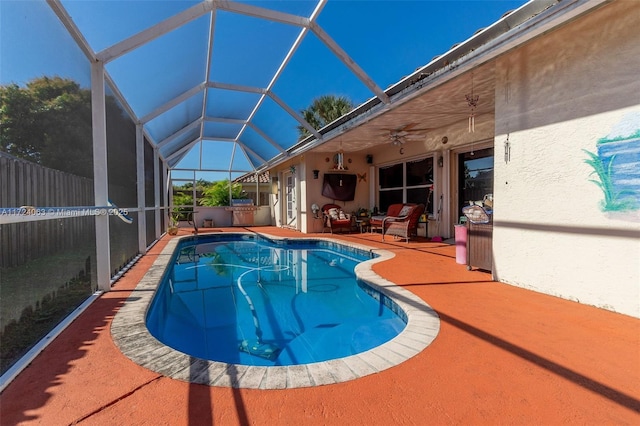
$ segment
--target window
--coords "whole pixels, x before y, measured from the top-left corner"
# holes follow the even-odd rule
[[[433,214],[433,195],[431,189],[433,182],[433,157],[428,157],[420,159],[408,161],[379,168],[379,206],[381,211],[386,211],[389,205],[399,203],[410,203],[423,204],[427,205],[427,212]]]

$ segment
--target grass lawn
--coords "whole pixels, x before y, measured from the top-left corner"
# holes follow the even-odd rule
[[[91,275],[94,269],[95,257],[92,249],[78,249],[59,253],[31,261],[18,267],[0,269],[0,374],[4,372],[81,303],[95,290],[96,279]]]

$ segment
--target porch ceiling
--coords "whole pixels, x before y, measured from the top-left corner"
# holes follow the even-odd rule
[[[388,110],[376,117],[349,130],[314,149],[317,152],[335,152],[341,149],[347,152],[356,152],[390,144],[390,134],[397,131],[405,135],[405,143],[422,142],[430,135],[445,135],[442,130],[455,125],[467,128],[470,109],[465,96],[470,93],[473,79],[473,93],[481,99],[474,111],[477,120],[493,116],[495,103],[495,89],[494,64],[487,65],[473,70],[473,76],[469,74],[451,80]],[[410,130],[406,132],[401,131],[406,126]]]

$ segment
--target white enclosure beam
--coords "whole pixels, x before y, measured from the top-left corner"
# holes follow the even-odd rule
[[[171,211],[170,212],[170,207],[173,203],[173,194],[171,181],[169,177],[169,167],[167,161],[163,161],[162,165],[162,169],[161,184],[164,191],[164,197],[165,197],[163,205],[164,209],[163,211],[163,215],[165,219],[165,230],[169,223]]]
[[[104,66],[103,62],[92,62],[91,67],[92,129],[93,143],[94,193],[96,206],[108,206],[108,176],[106,122],[105,91]],[[110,260],[109,215],[95,215],[96,251],[96,268],[98,288],[103,291],[110,291]]]
[[[153,157],[154,161],[153,165],[154,187],[154,202],[155,234],[155,240],[159,239],[161,236],[161,205],[160,201],[161,193],[161,188],[163,188],[163,181],[161,181],[161,177],[159,169],[160,165],[160,161],[159,150],[154,146],[154,155]]]
[[[181,171],[179,172],[209,172],[230,173],[228,172],[235,173],[242,173],[240,174],[254,173],[256,170],[238,169],[220,169],[204,168],[200,169],[186,168],[174,168],[170,171],[175,172]],[[184,179],[178,179],[181,180],[186,180]]]
[[[308,123],[294,111],[290,108],[273,93],[272,90],[278,80],[284,71],[284,70],[308,33],[310,25],[314,24],[324,6],[325,6],[327,0],[320,0],[318,3],[306,25],[301,30],[282,62],[275,73],[267,87],[266,92],[268,94],[283,108],[318,139],[321,139],[321,135]],[[248,120],[250,123],[264,101],[264,95],[256,105]]]
[[[321,140],[323,136],[314,128],[301,116],[297,112],[291,108],[281,99],[274,93],[270,92],[269,95],[278,105],[286,111],[313,135],[316,139]]]
[[[309,25],[309,19],[301,16],[286,13],[274,10],[266,9],[238,2],[234,2],[225,0],[213,0],[214,7],[218,9],[264,19],[272,21],[301,27],[305,27]]]
[[[68,31],[71,36],[76,42],[85,55],[86,55],[90,62],[96,62],[96,55],[91,47],[71,18],[64,7],[59,0],[47,0],[48,4],[61,21]]]
[[[136,160],[137,182],[136,188],[137,190],[137,198],[138,218],[137,222],[138,240],[138,250],[140,254],[146,254],[146,216],[145,207],[146,203],[145,198],[145,166],[144,143],[143,128],[141,124],[136,124]]]
[[[245,157],[246,157],[250,164],[255,168],[255,166],[251,160],[247,153],[250,153],[263,162],[267,161],[261,156],[254,151],[243,143],[239,141],[237,143],[244,152]]]
[[[166,156],[167,161],[169,161],[184,153],[194,146],[196,143],[200,142],[200,141],[199,137],[191,142],[183,146],[177,150],[171,153],[170,155]]]
[[[214,8],[210,17],[206,63],[205,70],[205,82],[209,82],[211,71],[211,63],[214,43],[215,35],[215,27],[217,12]],[[202,100],[201,117],[205,118],[207,116],[208,100],[208,91],[205,85],[205,92]],[[202,125],[200,129],[200,138],[204,137],[203,136],[204,130],[204,125]]]
[[[238,145],[234,144],[232,147],[232,151],[229,159],[229,163],[228,167],[229,171],[231,171],[233,164]],[[231,185],[229,188],[230,192],[232,190]],[[231,195],[229,199],[231,200]],[[230,181],[231,183],[231,179],[230,177]]]
[[[285,153],[286,151],[278,144],[274,141],[258,127],[252,123],[248,123],[249,128],[250,127],[276,149],[281,153]]]
[[[120,103],[121,105],[126,111],[134,122],[137,122],[137,116],[120,90],[106,70],[105,71],[105,82],[115,97]]]
[[[157,147],[161,148],[168,144],[175,139],[190,131],[194,130],[196,128],[201,125],[202,120],[203,119],[199,118],[189,124],[161,141],[157,143]]]
[[[204,90],[206,84],[201,83],[167,102],[141,118],[139,121],[144,124],[152,120],[167,111],[183,102],[187,100],[198,93]]]
[[[235,138],[215,137],[207,137],[203,139],[202,138],[202,142],[220,142],[233,143],[237,142]]]
[[[345,51],[317,24],[313,22],[310,27],[314,33],[362,82],[377,96],[379,100],[387,105],[390,101],[389,96],[385,93]]]
[[[237,119],[218,117],[207,117],[203,120],[206,122],[225,123],[232,124],[243,125],[247,124],[246,120],[242,119]]]
[[[207,82],[206,85],[209,88],[213,88],[234,91],[248,92],[249,93],[265,94],[267,90],[263,88],[261,88],[250,86],[240,85],[228,83],[216,82]]]
[[[167,19],[120,42],[105,49],[97,54],[98,59],[107,63],[147,43],[183,25],[196,19],[212,10],[212,5],[208,2],[203,2],[193,6],[186,10]]]

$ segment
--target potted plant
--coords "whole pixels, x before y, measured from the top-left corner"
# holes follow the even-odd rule
[[[369,216],[369,211],[365,208],[361,208],[358,208],[356,212],[356,216],[359,218],[365,218]]]
[[[178,226],[180,215],[179,211],[175,208],[170,216],[170,221],[169,226],[167,229],[167,233],[170,235],[177,235],[178,231]]]

